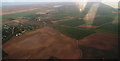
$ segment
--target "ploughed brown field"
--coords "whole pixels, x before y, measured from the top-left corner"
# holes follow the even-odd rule
[[[16,22],[15,23],[23,22],[27,22],[24,20],[12,20],[10,21],[2,22],[2,24],[8,24]]]
[[[98,26],[86,25],[80,25],[76,27],[80,27],[91,28],[96,28]]]
[[[25,12],[37,9],[39,9],[43,6],[44,6],[46,5],[34,4],[32,5],[22,5],[10,6],[3,6],[2,8],[2,12],[0,12],[0,15],[10,14],[17,13]]]
[[[23,8],[23,10],[13,11],[0,13],[0,15],[10,14],[17,13],[25,12],[37,9],[39,8],[31,8],[33,9],[28,9],[24,10]]]
[[[3,45],[3,49],[7,54],[8,52],[8,56],[4,58],[11,59],[48,59],[52,56],[57,57],[59,59],[73,59],[90,58],[95,58],[97,56],[105,55],[105,52],[101,52],[104,51],[113,51],[111,52],[115,53],[117,52],[116,48],[117,50],[117,35],[110,34],[101,32],[95,33],[80,40],[78,40],[78,41],[64,35],[51,27],[46,26],[42,28],[31,32],[28,32],[20,36],[15,36],[12,38],[7,42]],[[83,47],[84,48],[83,50],[81,47]],[[84,49],[86,48],[87,49],[85,51]],[[87,48],[86,47],[89,47],[91,48]],[[99,50],[94,50],[97,49]],[[96,52],[98,53],[95,53]]]
[[[22,5],[10,6],[3,6],[2,8],[2,12],[0,12],[0,15],[11,14],[25,12],[30,11],[43,8],[43,7],[47,7],[47,3],[46,5],[38,4],[30,4],[28,5]],[[50,5],[48,6],[52,6],[54,5]]]
[[[94,57],[98,58],[100,57],[103,58],[112,59],[113,58],[117,58],[118,50],[118,36],[116,35],[111,34],[102,32],[97,32],[99,33],[96,33],[84,38],[85,39],[79,40],[79,46],[81,50],[82,48],[82,52],[84,57],[82,58],[96,58]]]
[[[68,37],[58,32],[52,28],[50,27],[44,27],[44,28],[36,30],[36,31],[31,32],[23,34],[22,36],[14,37],[6,43],[3,45],[3,49],[7,54],[8,52],[8,56],[5,58],[10,59],[8,58],[13,59],[47,59],[52,56],[54,56],[60,59],[77,59],[81,58],[81,50],[75,47],[77,46],[74,43],[74,39]]]
[[[116,35],[111,34],[107,33],[99,32],[100,33],[96,33],[84,38],[85,39],[80,40],[79,45],[84,46],[86,46],[96,48],[101,50],[105,50],[118,51],[115,49],[118,49],[118,36]]]

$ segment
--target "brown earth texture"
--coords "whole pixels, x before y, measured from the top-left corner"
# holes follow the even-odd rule
[[[47,59],[52,56],[54,56],[60,59],[79,59],[81,56],[81,50],[77,48],[75,48],[77,47],[73,44],[74,40],[66,36],[65,36],[62,34],[53,29],[54,28],[48,27],[47,26],[45,27],[32,32],[29,32],[17,37],[15,35],[13,38],[3,45],[3,49],[7,54],[8,52],[8,56],[4,58],[11,59]]]
[[[109,58],[109,59],[113,58],[117,58],[118,50],[118,39],[117,35],[112,34],[108,33],[100,32],[95,33],[83,38],[84,39],[78,40],[76,40],[64,35],[51,27],[47,26],[44,27],[36,30],[35,31],[27,32],[26,33],[16,37],[16,35],[3,45],[3,50],[9,55],[4,59],[48,59],[52,56],[53,56],[59,59],[72,59],[95,58]]]

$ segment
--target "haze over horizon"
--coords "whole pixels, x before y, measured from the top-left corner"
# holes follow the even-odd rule
[[[78,0],[2,0],[2,2],[76,2]],[[90,2],[96,2],[100,1],[107,2],[118,2],[120,0],[87,0]]]
[[[30,1],[26,0],[1,0],[1,2],[76,2],[80,1],[83,2],[80,0],[28,0]],[[88,0],[88,2],[99,2],[100,1],[105,4],[115,8],[118,8],[118,4],[119,0]],[[84,3],[84,0],[83,1]]]

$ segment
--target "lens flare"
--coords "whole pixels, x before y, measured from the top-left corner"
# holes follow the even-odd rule
[[[112,23],[114,24],[118,24],[118,15],[116,15],[116,16]]]
[[[93,23],[93,21],[96,15],[97,10],[99,6],[99,2],[95,3],[94,3],[84,18],[85,22],[86,20],[86,25],[92,25]]]
[[[80,12],[84,11],[85,7],[86,7],[87,3],[88,0],[76,0],[77,2],[78,7],[79,5]]]

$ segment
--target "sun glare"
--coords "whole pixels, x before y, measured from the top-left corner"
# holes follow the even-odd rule
[[[84,10],[87,4],[87,0],[76,0],[77,5],[78,4],[80,11],[81,12]]]

